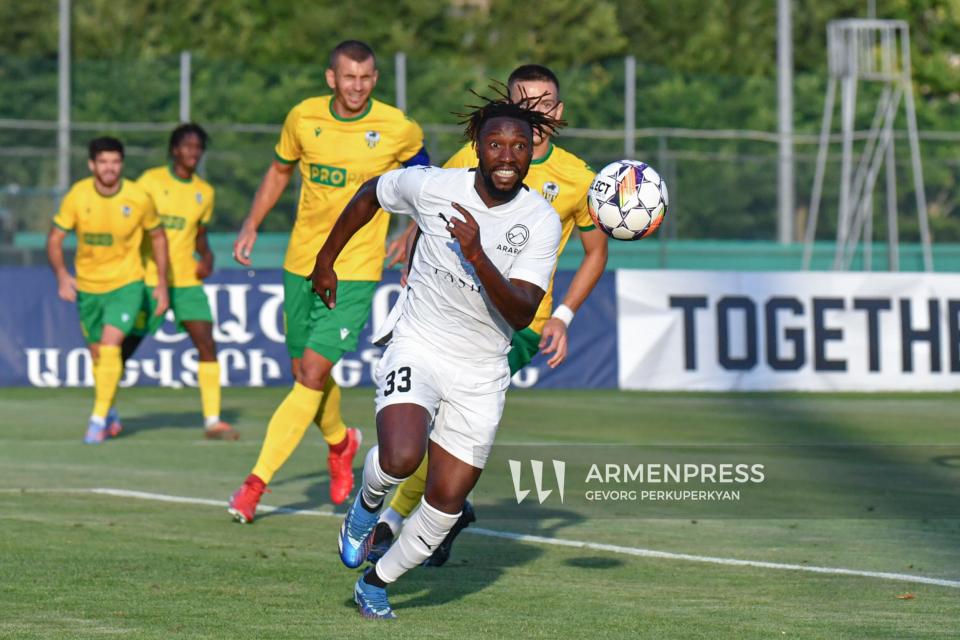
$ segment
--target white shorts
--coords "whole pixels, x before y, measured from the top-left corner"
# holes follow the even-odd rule
[[[377,385],[376,409],[378,413],[385,407],[393,404],[410,403],[425,407],[434,423],[429,438],[460,460],[474,467],[483,468],[489,455],[502,414],[510,377],[509,365],[506,357],[496,363],[478,364],[435,353],[431,347],[411,338],[394,338],[387,348],[375,371]]]

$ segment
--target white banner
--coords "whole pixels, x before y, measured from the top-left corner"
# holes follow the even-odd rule
[[[900,273],[655,271],[621,270],[617,272],[619,388],[660,390],[951,391],[960,389],[960,277],[949,274]]]

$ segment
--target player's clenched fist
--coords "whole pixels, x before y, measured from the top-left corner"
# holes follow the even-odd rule
[[[464,221],[451,216],[446,226],[452,237],[458,240],[464,258],[471,262],[477,259],[483,251],[478,223],[467,210],[457,203],[450,203],[463,216]]]
[[[328,308],[332,310],[335,306],[338,281],[337,275],[332,267],[322,266],[318,263],[315,266],[310,278],[313,290],[321,299]]]

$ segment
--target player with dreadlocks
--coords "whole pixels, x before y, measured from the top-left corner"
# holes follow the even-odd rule
[[[533,100],[512,101],[505,92],[464,114],[465,136],[474,142],[478,157],[477,169],[410,168],[392,171],[364,183],[342,213],[317,257],[312,279],[313,289],[331,309],[336,303],[337,277],[332,265],[347,242],[380,208],[413,218],[419,228],[406,285],[379,336],[389,344],[377,368],[376,418],[378,443],[366,456],[362,486],[347,515],[339,536],[340,557],[352,569],[365,562],[385,493],[415,471],[429,448],[428,474],[424,496],[391,549],[355,584],[354,595],[362,617],[394,618],[385,587],[428,558],[456,523],[467,496],[477,482],[490,451],[501,415],[511,374],[507,357],[513,332],[530,325],[554,269],[561,232],[559,217],[542,196],[522,184],[531,163],[534,131],[551,135],[565,123],[532,108]]]

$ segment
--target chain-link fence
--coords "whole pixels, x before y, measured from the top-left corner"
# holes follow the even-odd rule
[[[777,191],[776,78],[706,77],[637,65],[634,143],[624,127],[625,60],[615,59],[602,64],[555,70],[561,79],[566,118],[572,124],[557,141],[597,169],[635,149],[633,156],[652,164],[668,180],[672,201],[665,233],[668,238],[699,239],[775,240],[776,236]],[[201,171],[216,187],[218,204],[213,230],[236,229],[268,164],[285,113],[305,97],[327,93],[323,65],[252,65],[193,57],[190,67],[189,118],[206,126],[213,138]],[[181,115],[181,60],[175,57],[149,60],[80,60],[72,65],[70,176],[73,181],[87,176],[85,142],[96,135],[117,134],[128,147],[125,175],[135,178],[145,169],[165,162],[167,137]],[[44,232],[62,194],[57,187],[57,71],[55,61],[5,58],[0,67],[0,245],[18,232]],[[374,96],[394,104],[399,86],[411,116],[423,125],[431,158],[439,165],[463,143],[455,113],[477,100],[469,90],[484,92],[493,79],[504,79],[510,70],[489,68],[469,60],[407,59],[403,81],[398,84],[393,59],[379,60],[380,79]],[[956,106],[920,103],[922,153],[933,235],[936,242],[960,241],[960,164],[956,152],[960,132],[929,130]],[[815,165],[817,136],[823,107],[824,77],[796,78],[795,170],[797,198],[794,237],[801,238]],[[915,205],[906,144],[898,144],[900,236],[904,242],[916,241]],[[839,148],[829,159],[818,239],[831,239],[835,233]],[[288,189],[263,230],[287,230],[295,213],[295,189]],[[857,125],[866,128],[871,114],[870,88],[866,86]],[[873,228],[877,239],[885,234],[882,221]]]

